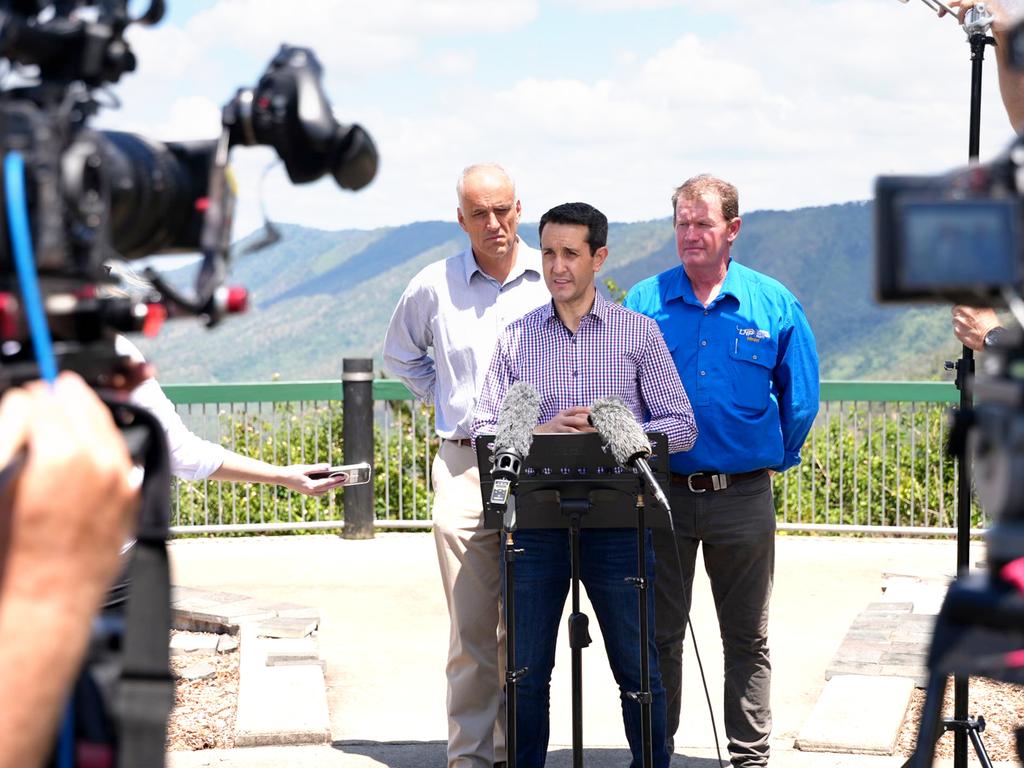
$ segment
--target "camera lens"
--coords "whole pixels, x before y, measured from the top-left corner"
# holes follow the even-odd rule
[[[203,220],[202,202],[205,197],[209,171],[215,147],[215,141],[162,143],[133,134],[118,132],[102,132],[103,153],[109,181],[110,207],[110,240],[112,248],[126,259],[137,258],[157,253],[198,250]]]

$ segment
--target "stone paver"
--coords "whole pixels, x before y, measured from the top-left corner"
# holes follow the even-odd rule
[[[239,694],[235,730],[235,743],[239,746],[257,746],[271,744],[322,744],[330,741],[330,727],[323,670],[317,658],[314,663],[282,666],[269,665],[267,661],[276,641],[258,636],[256,627],[250,625],[242,627],[239,673]]]
[[[907,678],[860,675],[839,675],[830,679],[796,740],[796,748],[805,751],[892,755],[914,687],[914,681]]]
[[[912,678],[918,687],[925,687],[927,680],[927,653],[935,618],[948,580],[934,577],[924,579],[910,576],[889,574],[884,577],[882,599],[872,602],[855,618],[826,670],[827,679],[843,675],[872,675]]]

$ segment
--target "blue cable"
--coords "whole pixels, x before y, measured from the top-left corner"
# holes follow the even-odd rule
[[[74,701],[73,696],[69,701],[64,719],[61,726],[56,757],[57,768],[74,768],[75,760]]]
[[[56,381],[57,366],[37,280],[25,188],[25,169],[23,157],[17,152],[9,152],[4,159],[4,184],[8,223],[14,260],[19,279],[31,339],[42,379],[51,385]]]
[[[7,209],[8,228],[10,233],[13,257],[18,274],[27,321],[37,361],[42,379],[52,386],[56,379],[57,367],[36,274],[25,187],[25,169],[23,157],[18,152],[9,152],[4,159],[4,186]],[[60,730],[56,756],[58,768],[74,768],[75,737],[74,700],[72,696],[69,700]]]

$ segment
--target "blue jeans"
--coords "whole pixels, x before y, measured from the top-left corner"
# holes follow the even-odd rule
[[[515,667],[529,670],[517,685],[517,768],[541,768],[545,763],[549,738],[550,679],[554,664],[559,622],[570,586],[571,568],[569,535],[566,530],[519,530],[513,534],[516,546],[524,551],[516,557],[514,574],[515,620]],[[633,756],[630,768],[642,767],[642,739],[640,705],[625,695],[641,689],[641,673],[639,635],[639,590],[625,579],[637,575],[637,542],[635,529],[590,529],[581,530],[580,555],[581,580],[591,601],[602,632],[611,669],[619,688],[626,736]],[[660,677],[656,644],[654,640],[654,590],[647,589],[649,620],[648,645],[650,668],[653,762],[654,768],[667,768],[670,758],[667,750],[665,692]],[[647,577],[651,580],[654,574],[654,553],[649,529],[646,544]]]

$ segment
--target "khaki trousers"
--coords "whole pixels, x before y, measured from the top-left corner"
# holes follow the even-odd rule
[[[450,617],[450,640],[447,666],[448,768],[491,768],[494,761],[505,761],[504,661],[504,627],[500,617],[501,566],[498,530],[484,530],[479,475],[473,449],[443,440],[432,465],[433,505],[433,528],[441,575]]]

